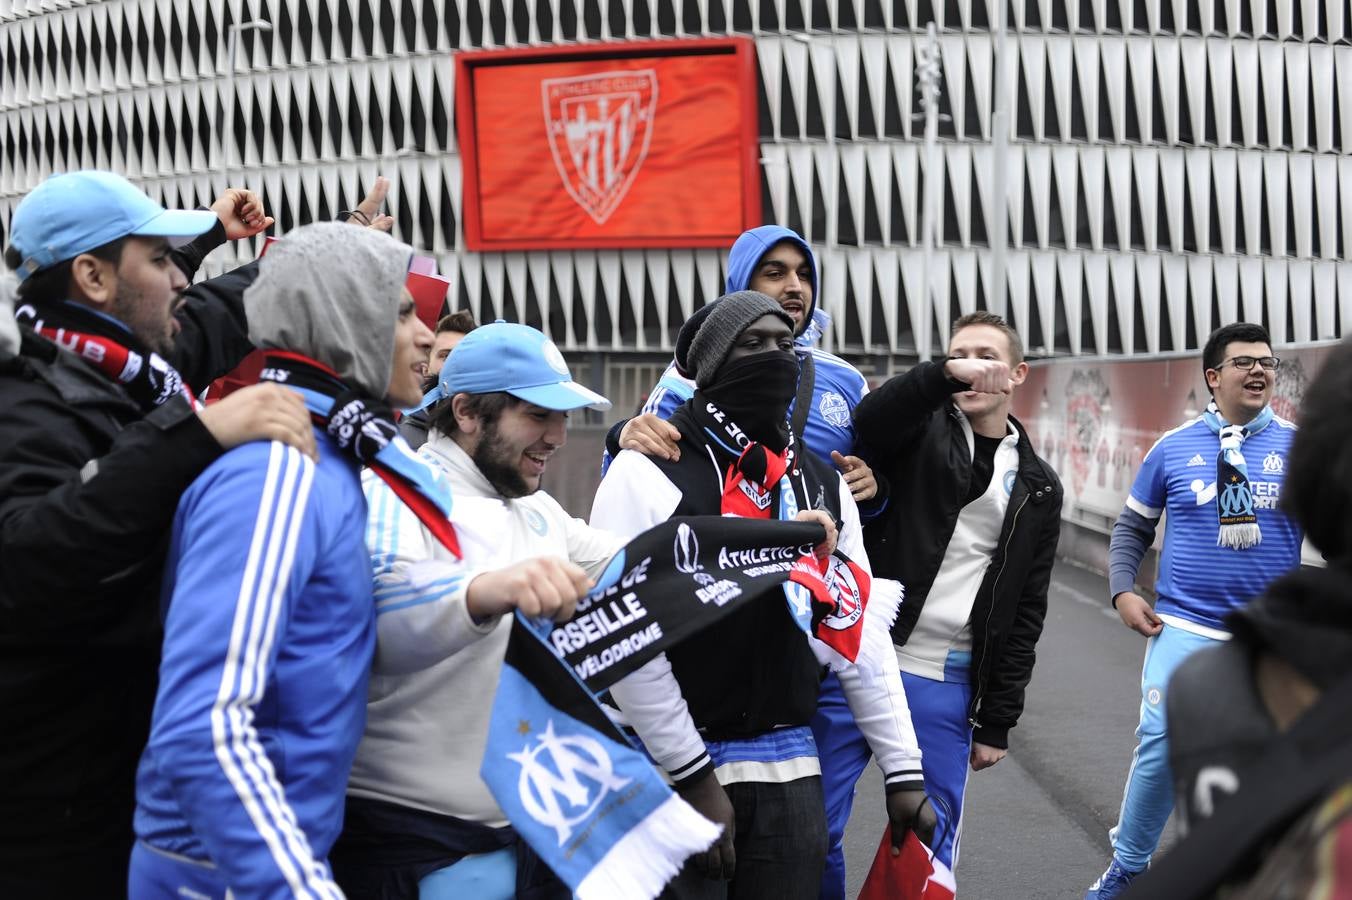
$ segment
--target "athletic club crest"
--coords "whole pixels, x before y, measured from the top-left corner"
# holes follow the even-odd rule
[[[649,147],[658,96],[658,84],[655,69],[613,71],[584,76],[546,79],[541,82],[543,112],[552,155],[566,191],[598,224],[603,224],[621,204],[643,163]]]

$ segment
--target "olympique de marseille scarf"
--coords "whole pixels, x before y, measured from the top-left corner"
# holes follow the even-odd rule
[[[175,368],[158,354],[149,350],[121,323],[71,301],[43,304],[41,309],[26,303],[15,310],[15,319],[30,324],[34,330],[98,369],[112,381],[119,383],[143,412],[148,412],[175,396],[183,395],[195,408],[200,405]]]
[[[301,394],[314,422],[325,430],[341,448],[385,481],[404,504],[411,509],[434,536],[458,558],[463,557],[458,536],[450,520],[452,501],[450,489],[441,473],[421,460],[398,432],[393,412],[388,406],[348,387],[332,368],[300,354],[268,349],[260,379],[281,384]]]
[[[689,857],[710,847],[720,832],[667,786],[644,753],[628,741],[596,702],[596,695],[670,647],[717,622],[744,603],[774,592],[790,577],[795,562],[825,537],[819,524],[705,516],[672,519],[636,537],[611,559],[593,591],[578,603],[574,617],[564,625],[516,617],[492,712],[481,776],[516,830],[580,898],[655,897]]]
[[[1247,473],[1247,465],[1241,449],[1246,438],[1263,430],[1272,420],[1274,414],[1270,406],[1266,406],[1255,418],[1245,425],[1231,425],[1225,421],[1213,399],[1202,416],[1208,427],[1220,438],[1220,450],[1217,460],[1217,509],[1219,524],[1217,545],[1240,550],[1261,544],[1262,537]]]

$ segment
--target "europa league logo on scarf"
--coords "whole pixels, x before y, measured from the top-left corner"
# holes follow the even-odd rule
[[[674,569],[679,572],[689,575],[701,586],[713,584],[716,579],[705,571],[698,558],[699,552],[699,544],[697,536],[689,524],[682,522],[678,526],[673,548]]]

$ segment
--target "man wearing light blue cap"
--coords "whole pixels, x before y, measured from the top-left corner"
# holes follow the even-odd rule
[[[125,179],[106,172],[76,172],[50,177],[20,202],[13,216],[4,260],[17,275],[18,348],[0,357],[0,620],[0,711],[8,739],[0,764],[0,897],[117,896],[125,891],[136,762],[148,731],[159,652],[158,602],[169,529],[179,497],[189,484],[228,448],[259,438],[277,438],[313,454],[314,442],[304,406],[294,394],[274,385],[239,393],[207,409],[197,409],[194,396],[251,350],[240,300],[242,274],[188,287],[188,280],[208,252],[226,239],[253,236],[272,223],[249,191],[228,189],[208,211],[166,210]]]
[[[350,778],[344,833],[330,855],[336,878],[349,898],[483,898],[567,896],[568,892],[520,842],[480,776],[492,704],[510,632],[511,610],[565,621],[622,541],[569,516],[540,486],[552,454],[565,444],[567,413],[583,408],[608,409],[610,401],[574,381],[558,348],[540,330],[497,321],[470,332],[449,356],[423,407],[432,409],[428,440],[417,452],[448,477],[455,504],[452,514],[464,557],[459,560],[442,546],[381,481],[366,479],[369,517],[367,540],[375,572],[378,634],[366,729]]]

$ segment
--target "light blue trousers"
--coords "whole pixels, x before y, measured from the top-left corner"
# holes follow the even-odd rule
[[[1133,871],[1142,870],[1148,866],[1173,807],[1174,800],[1172,774],[1169,766],[1165,714],[1165,692],[1168,680],[1181,662],[1198,649],[1218,644],[1215,640],[1166,624],[1160,633],[1148,639],[1141,681],[1142,699],[1139,724],[1136,733],[1138,741],[1126,782],[1118,824],[1108,833],[1115,857],[1124,868]]]

